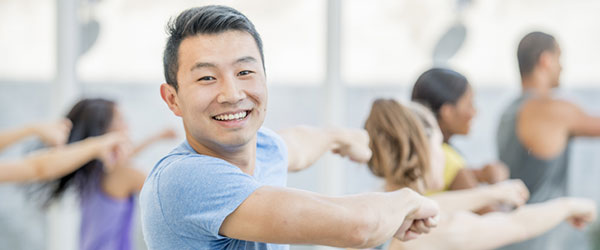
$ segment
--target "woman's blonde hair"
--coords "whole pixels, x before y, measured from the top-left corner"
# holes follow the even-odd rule
[[[430,170],[430,152],[429,137],[435,124],[432,124],[431,118],[435,120],[429,111],[424,107],[415,103],[407,107],[392,99],[376,99],[373,104],[369,115],[365,123],[365,127],[370,137],[369,145],[373,153],[372,157],[368,163],[369,168],[373,174],[383,178],[387,181],[396,185],[408,187],[423,194],[428,184],[425,177]]]

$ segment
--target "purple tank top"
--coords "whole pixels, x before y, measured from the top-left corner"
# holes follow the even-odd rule
[[[81,225],[81,230],[79,246],[79,250],[132,250],[131,233],[134,205],[134,196],[123,199],[116,199],[109,196],[101,190],[100,181],[94,181],[93,185],[90,185],[88,189],[81,198],[81,208],[82,212]]]

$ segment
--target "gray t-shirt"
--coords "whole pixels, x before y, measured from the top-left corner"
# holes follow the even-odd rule
[[[219,230],[225,218],[231,213],[252,193],[261,186],[265,185],[282,187],[286,185],[288,160],[287,155],[287,148],[282,138],[270,130],[262,128],[258,131],[257,141],[256,163],[253,177],[244,173],[237,167],[221,159],[196,153],[186,141],[157,163],[147,178],[140,195],[143,234],[149,249],[265,249],[282,250],[289,249],[288,245],[271,244],[238,240],[219,235]]]

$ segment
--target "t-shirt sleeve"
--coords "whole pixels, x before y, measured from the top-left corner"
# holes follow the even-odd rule
[[[195,239],[208,239],[221,238],[218,233],[225,218],[230,214],[253,192],[261,185],[253,177],[244,173],[238,168],[221,160],[195,156],[189,156],[172,163],[161,172],[158,181],[158,197],[164,218],[173,232],[184,237],[189,237]]]

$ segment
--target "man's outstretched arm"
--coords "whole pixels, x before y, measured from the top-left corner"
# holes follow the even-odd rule
[[[407,188],[387,193],[368,193],[356,195],[339,197],[329,197],[310,192],[287,188],[263,186],[251,194],[234,212],[229,215],[221,225],[219,233],[227,237],[250,241],[287,244],[314,244],[341,247],[363,248],[377,246],[395,236],[402,240],[413,239],[419,234],[428,232],[437,222],[438,208],[436,203]]]

